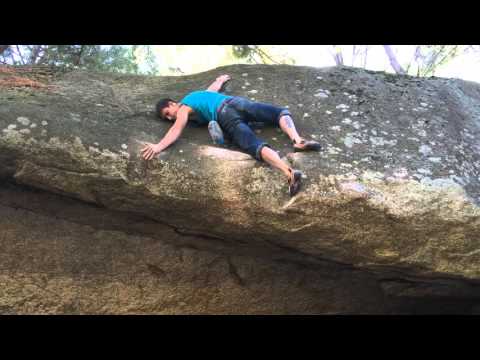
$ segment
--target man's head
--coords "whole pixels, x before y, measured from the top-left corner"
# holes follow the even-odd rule
[[[180,104],[179,104],[175,101],[169,98],[165,98],[160,100],[159,100],[156,105],[156,113],[158,117],[164,120],[173,121],[177,118],[176,117],[179,107],[180,109]]]

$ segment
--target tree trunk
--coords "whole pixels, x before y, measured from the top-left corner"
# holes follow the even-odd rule
[[[32,48],[30,57],[29,62],[30,64],[35,65],[37,61],[39,54],[42,48],[42,45],[34,45]]]
[[[333,45],[333,55],[336,65],[339,66],[344,65],[343,57],[341,47],[337,45]]]
[[[10,45],[0,45],[0,55],[2,55],[5,50],[7,50]]]
[[[396,57],[391,48],[390,45],[383,45],[383,46],[388,57],[391,65],[397,74],[405,74],[405,71],[398,62]]]

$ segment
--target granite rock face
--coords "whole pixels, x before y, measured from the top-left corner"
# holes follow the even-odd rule
[[[3,312],[292,313],[365,313],[420,312],[425,308],[467,312],[479,297],[480,261],[480,85],[463,81],[437,78],[422,79],[341,67],[321,69],[285,66],[235,65],[184,77],[154,77],[76,72],[56,75],[47,89],[0,88],[0,175],[4,185],[1,205],[4,255],[1,271],[4,294],[0,294],[0,308]],[[223,72],[233,77],[224,92],[290,107],[300,134],[320,141],[325,151],[318,153],[293,153],[287,137],[276,129],[264,128],[255,130],[291,164],[305,172],[303,192],[290,199],[282,175],[231,146],[214,146],[204,128],[187,127],[180,140],[148,164],[138,154],[143,141],[158,141],[171,124],[156,121],[153,110],[156,99],[167,96],[178,99],[190,91],[205,88]],[[66,301],[42,302],[50,288]]]

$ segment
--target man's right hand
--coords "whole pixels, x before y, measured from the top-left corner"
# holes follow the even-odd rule
[[[159,153],[161,152],[159,144],[156,144],[146,143],[144,148],[141,150],[143,154],[142,155],[145,160],[150,160]]]

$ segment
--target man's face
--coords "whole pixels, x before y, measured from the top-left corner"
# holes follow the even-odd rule
[[[167,119],[170,121],[172,121],[176,119],[176,115],[178,110],[178,104],[170,101],[168,107],[163,108],[162,111],[162,117]]]

